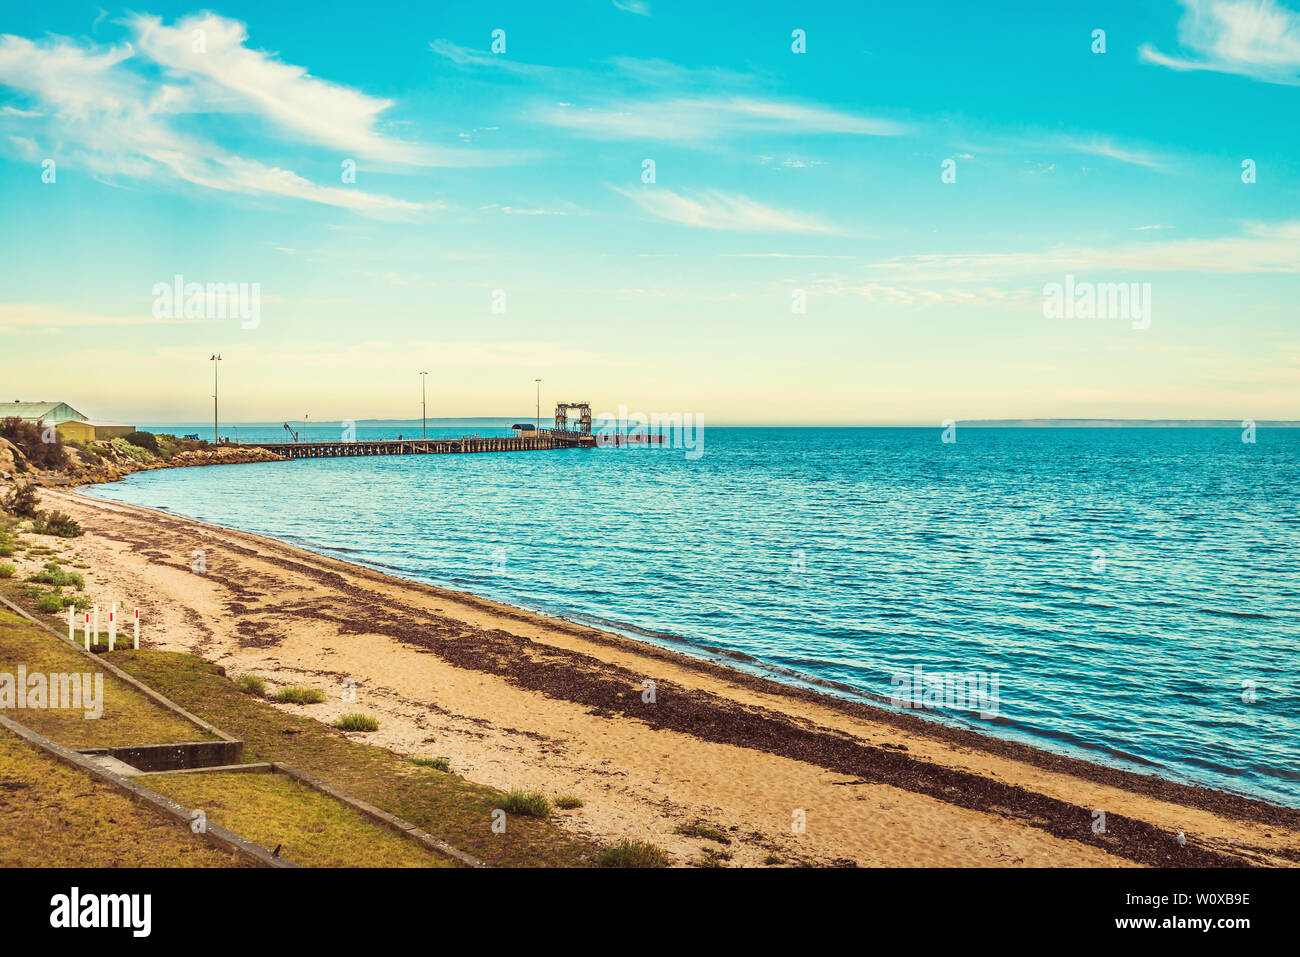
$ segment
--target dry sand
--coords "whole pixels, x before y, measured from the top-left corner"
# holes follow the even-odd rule
[[[346,711],[364,711],[381,719],[381,730],[365,739],[409,755],[449,756],[453,770],[480,783],[579,795],[586,806],[562,816],[568,825],[604,842],[627,837],[653,841],[685,865],[719,844],[677,832],[697,822],[726,830],[736,865],[760,864],[772,852],[789,861],[886,866],[1081,866],[1295,864],[1300,860],[1300,811],[1109,769],[786,686],[606,633],[466,595],[404,581],[260,537],[194,522],[161,512],[46,489],[44,497],[79,520],[88,534],[67,544],[86,566],[87,593],[98,603],[141,608],[145,646],[194,652],[238,675],[252,671],[276,685],[309,684],[327,692],[327,704],[280,707],[328,722]],[[1106,811],[1107,834],[1093,833],[1094,808]],[[343,701],[347,681],[356,682],[356,703]],[[646,680],[655,683],[655,702],[642,701]],[[196,551],[202,551],[205,570],[192,571]]]

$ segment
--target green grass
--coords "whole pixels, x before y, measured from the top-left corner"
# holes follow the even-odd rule
[[[538,818],[546,818],[551,813],[552,805],[548,797],[540,791],[528,791],[513,789],[506,795],[501,807],[509,814]]]
[[[574,809],[584,807],[584,801],[580,798],[574,795],[567,794],[558,796],[554,800],[555,806],[561,809]]]
[[[143,783],[189,808],[203,810],[209,822],[216,822],[271,850],[281,846],[280,856],[300,865],[316,867],[456,867],[456,860],[426,848],[410,838],[384,826],[355,809],[282,774],[206,772],[148,776]]]
[[[213,847],[187,827],[135,802],[101,779],[60,762],[4,729],[0,729],[0,830],[0,868],[35,867],[117,868],[238,867],[244,863],[231,852]]]
[[[406,756],[349,737],[322,722],[282,710],[260,699],[243,693],[212,664],[188,654],[146,649],[116,653],[111,660],[178,704],[245,742],[245,762],[283,761],[407,821],[494,866],[590,866],[599,849],[590,840],[567,831],[546,819],[513,817],[505,834],[492,833],[493,811],[502,807],[503,793],[429,766],[418,766]]]
[[[121,746],[133,744],[207,740],[213,736],[165,708],[113,675],[103,672],[103,713],[98,719],[86,719],[84,709],[50,708],[14,710],[9,715],[31,729],[72,749]],[[28,673],[93,674],[100,671],[96,662],[42,629],[0,605],[0,670],[14,675],[19,664],[25,665]]]
[[[16,568],[14,565],[5,563],[6,564],[0,564],[0,578],[12,578],[16,572]]]
[[[264,680],[258,676],[250,673],[242,676],[238,679],[237,686],[242,692],[260,697],[265,697],[267,688]]]
[[[611,868],[665,868],[670,863],[664,851],[650,842],[623,840],[601,851],[597,857],[596,862],[600,867]]]
[[[679,834],[714,841],[726,845],[731,845],[731,838],[719,828],[701,823],[697,823],[689,825],[683,825],[677,829]]]
[[[324,693],[314,688],[295,686],[280,688],[272,696],[272,700],[282,703],[302,704],[317,704],[325,701]],[[378,726],[377,722],[374,728],[356,730],[376,730]]]
[[[770,866],[780,865],[784,863],[784,861],[779,855],[773,854],[769,854],[763,859],[763,864]]]
[[[446,757],[426,758],[428,757],[411,757],[411,762],[417,766],[424,767],[431,767],[446,772],[450,772],[450,759]]]
[[[58,613],[64,606],[62,597],[58,591],[43,592],[37,597],[36,604],[36,609],[41,612],[46,613]]]
[[[335,728],[345,731],[370,732],[377,731],[380,725],[377,719],[363,714],[351,713],[339,717],[334,723]]]

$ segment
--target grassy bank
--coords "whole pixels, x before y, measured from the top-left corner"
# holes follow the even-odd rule
[[[218,867],[243,866],[234,854],[215,848],[183,826],[138,804],[89,773],[61,763],[6,730],[0,728],[0,867]]]

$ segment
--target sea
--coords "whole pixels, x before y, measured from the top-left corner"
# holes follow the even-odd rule
[[[1160,428],[706,428],[693,443],[489,454],[338,458],[146,471],[88,493],[252,532],[396,575],[619,631],[634,638],[830,694],[874,703],[1100,763],[1300,807],[1300,429]],[[420,436],[420,422],[295,425],[303,441]],[[429,427],[428,436],[509,434],[510,420],[477,420],[457,427]],[[243,442],[284,440],[281,423],[222,427]],[[152,431],[212,433],[208,426],[145,426]]]

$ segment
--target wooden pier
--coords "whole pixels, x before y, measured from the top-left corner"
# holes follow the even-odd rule
[[[422,439],[362,440],[346,442],[294,442],[242,443],[240,447],[255,447],[265,449],[287,459],[389,455],[454,454],[532,451],[574,448],[590,448],[607,445],[640,445],[663,444],[663,435],[626,435],[606,436],[576,431],[545,430],[529,435]]]

